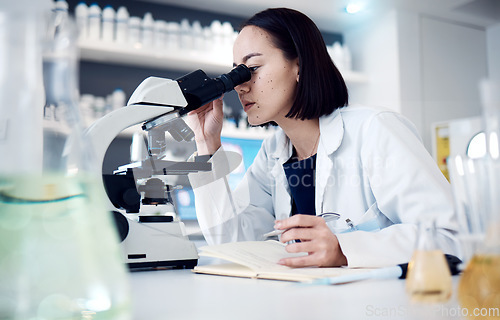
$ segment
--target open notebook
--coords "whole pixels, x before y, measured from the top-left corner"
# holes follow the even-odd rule
[[[227,243],[219,245],[201,247],[199,255],[222,259],[230,262],[230,263],[196,266],[192,271],[199,273],[239,277],[293,281],[310,281],[318,278],[331,277],[356,273],[365,272],[372,269],[355,269],[342,267],[330,268],[319,268],[315,267],[299,268],[292,268],[276,264],[282,258],[305,255],[305,253],[298,254],[288,253],[285,249],[285,244],[272,240],[268,241],[251,241]]]

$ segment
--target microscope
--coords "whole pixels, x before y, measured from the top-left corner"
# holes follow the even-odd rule
[[[218,98],[238,85],[250,80],[251,74],[248,68],[243,64],[236,67],[228,73],[212,79],[199,69],[175,80],[153,77],[146,78],[132,94],[126,106],[109,113],[92,124],[85,133],[94,146],[97,163],[102,166],[107,149],[116,136],[125,129],[137,124],[142,124],[142,128],[147,134],[147,155],[144,159],[121,167],[111,175],[103,175],[101,191],[107,194],[120,237],[125,261],[131,269],[165,267],[192,268],[197,265],[198,257],[196,247],[185,235],[183,223],[173,215],[157,213],[162,212],[175,212],[175,205],[171,195],[174,187],[166,182],[166,175],[185,175],[190,173],[211,170],[211,163],[204,161],[170,161],[164,159],[168,145],[167,132],[177,141],[191,141],[194,134],[184,121],[182,116]]]

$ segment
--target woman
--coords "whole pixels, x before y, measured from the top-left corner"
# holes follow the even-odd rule
[[[294,267],[324,266],[374,267],[409,262],[416,240],[417,222],[420,218],[435,219],[440,231],[440,246],[447,252],[452,252],[453,240],[451,233],[457,228],[453,216],[452,197],[449,185],[423,146],[413,125],[401,115],[388,110],[363,107],[347,107],[348,95],[344,81],[328,54],[318,27],[306,16],[292,9],[276,8],[257,13],[244,24],[235,42],[233,51],[234,65],[246,64],[252,72],[251,80],[235,88],[251,125],[258,125],[273,122],[280,127],[274,136],[265,140],[259,152],[240,185],[232,192],[227,186],[227,160],[221,147],[222,101],[217,100],[191,113],[197,121],[194,127],[198,155],[211,156],[214,170],[210,173],[191,174],[189,178],[195,193],[198,221],[209,244],[247,240],[261,240],[263,234],[273,229],[284,230],[280,238],[289,252],[304,252],[308,255],[281,260],[280,264]],[[329,212],[340,213],[340,219],[328,223],[318,215]]]

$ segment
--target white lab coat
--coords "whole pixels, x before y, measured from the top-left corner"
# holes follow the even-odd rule
[[[320,139],[317,151],[315,202],[316,213],[333,212],[341,214],[341,219],[327,224],[336,233],[341,248],[350,267],[373,267],[393,265],[409,261],[416,244],[418,221],[435,217],[438,228],[438,244],[445,252],[454,254],[458,251],[453,234],[458,228],[453,212],[453,200],[450,186],[423,145],[414,126],[403,116],[390,110],[351,106],[337,110],[332,115],[320,117]],[[273,229],[275,219],[284,219],[290,216],[291,206],[290,189],[282,166],[292,155],[292,144],[280,128],[275,135],[265,140],[253,163],[236,189],[231,191],[227,182],[228,163],[223,151],[219,149],[210,160],[213,164],[213,172],[190,174],[189,178],[194,190],[197,216],[203,233],[209,244],[249,240],[261,240],[263,234]],[[345,219],[350,219],[358,230],[349,229]]]

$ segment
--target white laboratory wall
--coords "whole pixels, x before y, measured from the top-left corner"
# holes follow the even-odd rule
[[[370,84],[363,86],[358,86],[350,90],[352,101],[356,103],[386,106],[402,113],[414,122],[421,135],[428,150],[432,149],[431,136],[432,123],[454,119],[480,115],[479,97],[477,86],[478,81],[487,75],[486,30],[442,20],[412,12],[392,11],[386,15],[345,33],[344,38],[348,46],[352,49],[354,61],[359,64],[354,66],[368,75]]]
[[[400,112],[400,104],[399,57],[397,47],[396,12],[392,11],[384,16],[372,21],[368,21],[365,23],[344,33],[344,39],[345,43],[351,50],[353,58],[353,70],[360,70],[369,76],[367,85],[353,85],[349,86],[350,99],[351,104],[362,104],[376,106],[383,106]]]
[[[500,80],[500,24],[497,24],[487,29],[486,33],[487,35],[488,64],[489,73],[489,77],[495,78]]]
[[[414,12],[400,11],[397,16],[398,42],[400,69],[401,111],[408,118],[414,123],[420,133],[424,132],[424,114],[421,112],[423,103],[422,98],[422,84],[421,79],[422,75],[421,56],[421,33],[420,15]]]
[[[479,81],[487,75],[486,33],[484,29],[461,25],[428,17],[422,17],[421,21],[422,43],[422,90],[424,125],[424,144],[431,145],[430,132],[432,123],[480,115],[481,109],[478,86]]]

